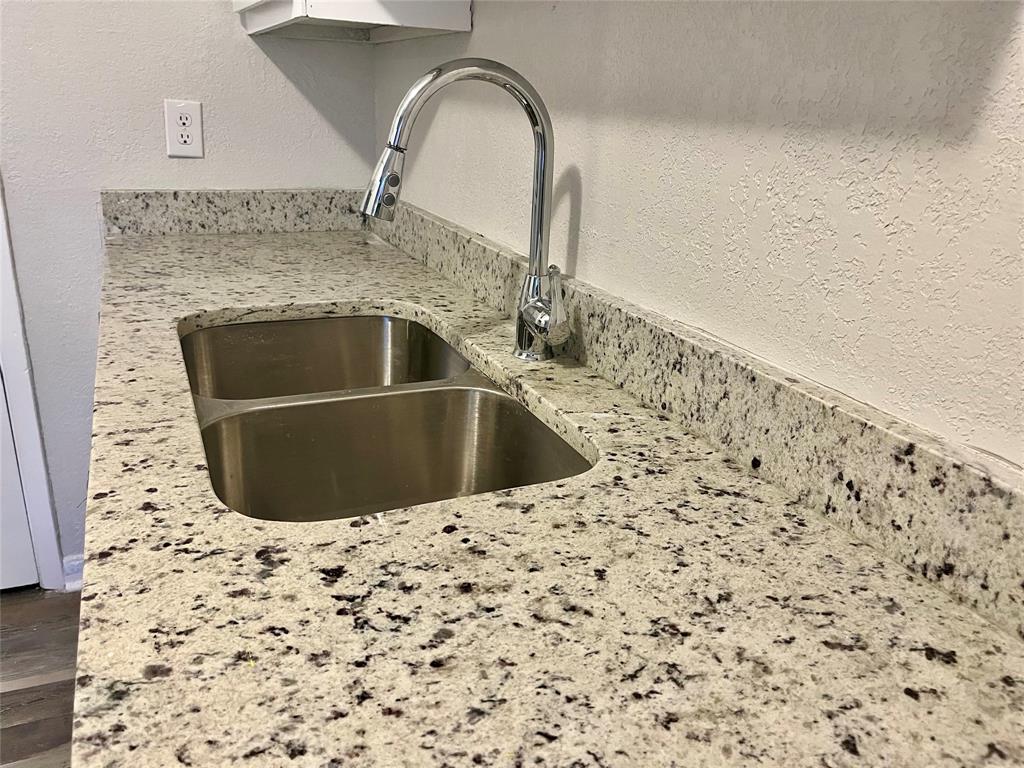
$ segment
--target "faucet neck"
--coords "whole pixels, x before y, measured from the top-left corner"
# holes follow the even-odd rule
[[[542,99],[530,83],[513,69],[492,60],[472,58],[465,58],[451,61],[434,68],[417,80],[406,94],[399,106],[388,134],[387,146],[399,152],[405,153],[413,125],[424,104],[436,93],[449,84],[464,80],[482,80],[499,86],[512,95],[523,108],[529,120],[534,137],[534,168],[532,186],[532,201],[529,271],[532,276],[541,277],[547,274],[553,173],[553,130],[548,112]]]

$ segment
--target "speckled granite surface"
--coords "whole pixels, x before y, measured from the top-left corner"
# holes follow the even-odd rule
[[[568,278],[564,281],[566,305],[575,331],[566,351],[659,412],[667,415],[864,540],[971,605],[991,619],[1024,638],[1024,493],[1021,473],[976,455],[965,455],[934,436],[829,389],[798,378],[694,328],[647,311],[585,283]],[[512,314],[525,270],[525,259],[485,238],[414,207],[402,205],[394,223],[373,221],[374,231],[488,303]]]
[[[317,189],[234,190],[103,190],[101,196],[105,232],[108,236],[125,235],[147,235],[324,231],[361,228],[361,222],[357,210],[359,195],[351,190]]]
[[[739,461],[851,531],[1024,639],[1024,478],[1020,471],[979,455],[960,451],[934,436],[836,392],[790,374],[694,328],[651,313],[570,277],[565,281],[567,304],[577,331],[565,351],[649,405],[669,415]],[[107,233],[154,234],[238,232],[314,231],[358,228],[359,190],[310,190],[114,191],[102,193]],[[485,238],[409,205],[402,205],[395,223],[372,221],[372,230],[492,306],[512,314],[525,268],[523,257]]]
[[[1024,645],[843,531],[576,362],[524,365],[509,356],[513,324],[433,272],[367,233],[339,233],[127,238],[111,246],[101,322],[74,742],[75,766],[266,765],[920,766],[1024,763]],[[252,520],[225,509],[211,491],[175,329],[178,319],[206,310],[194,323],[385,312],[418,319],[447,339],[552,427],[599,458],[593,470],[565,481],[384,513],[382,519],[296,524]]]

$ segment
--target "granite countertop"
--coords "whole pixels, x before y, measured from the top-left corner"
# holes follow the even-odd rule
[[[799,504],[576,362],[523,365],[510,356],[513,323],[370,233],[354,232],[288,234],[128,237],[110,245],[100,331],[73,757],[75,766],[262,765],[667,765],[950,766],[1024,764],[1024,645]],[[591,471],[563,481],[436,503],[362,519],[296,524],[252,520],[223,507],[210,485],[176,330],[238,320],[385,313],[417,319],[441,335],[572,444],[598,461]]]

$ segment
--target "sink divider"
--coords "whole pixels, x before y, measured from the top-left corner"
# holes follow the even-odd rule
[[[430,381],[299,394],[262,398],[238,399],[213,398],[192,394],[200,430],[222,419],[245,413],[301,405],[367,398],[392,396],[437,389],[484,389],[506,397],[511,397],[491,380],[471,367],[463,373],[444,379]]]

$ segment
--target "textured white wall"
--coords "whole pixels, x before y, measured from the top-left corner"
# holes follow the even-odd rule
[[[46,448],[65,557],[79,555],[82,550],[102,248],[98,196],[100,188],[356,187],[365,183],[373,150],[372,67],[369,48],[325,42],[274,40],[257,43],[244,34],[228,2],[34,2],[2,0],[0,58],[0,161],[5,183],[16,267],[22,297]],[[206,157],[200,160],[166,158],[161,100],[167,97],[203,101]]]
[[[1020,3],[588,3],[476,2],[473,34],[386,44],[374,50],[378,140],[408,84],[431,65],[464,54],[494,58],[522,71],[546,98],[555,126],[556,203],[551,257],[588,282],[717,335],[762,357],[955,440],[1024,461],[1024,266],[1021,261],[1024,214],[1024,73]],[[403,198],[522,250],[526,249],[532,142],[519,106],[491,85],[457,84],[425,110],[414,130]]]

